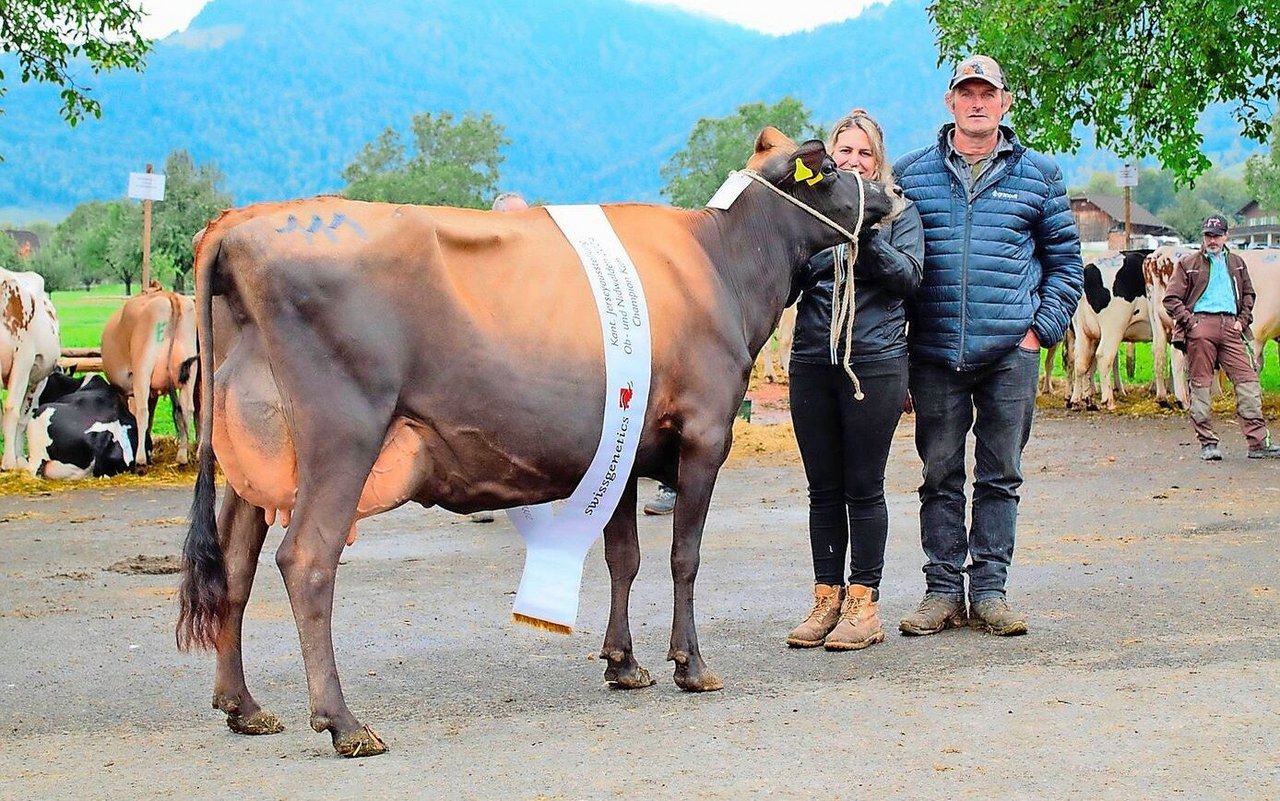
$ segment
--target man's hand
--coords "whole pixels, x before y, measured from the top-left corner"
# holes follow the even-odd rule
[[[1029,351],[1040,351],[1041,345],[1037,335],[1033,329],[1029,329],[1020,344],[1020,347]]]

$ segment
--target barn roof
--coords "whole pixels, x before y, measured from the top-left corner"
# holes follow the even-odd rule
[[[1071,198],[1072,202],[1080,201],[1090,203],[1119,223],[1124,223],[1124,202],[1122,197],[1097,194],[1079,195]],[[1154,227],[1170,228],[1167,224],[1138,203],[1131,201],[1130,206],[1130,220],[1135,225]]]

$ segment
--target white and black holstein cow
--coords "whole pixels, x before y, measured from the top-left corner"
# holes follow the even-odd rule
[[[278,717],[260,707],[245,684],[241,650],[244,611],[270,520],[290,520],[276,554],[298,628],[310,695],[311,726],[327,732],[343,757],[382,754],[387,746],[347,708],[334,657],[332,626],[336,571],[355,521],[412,502],[462,513],[543,503],[571,496],[600,444],[606,384],[600,319],[582,263],[545,208],[506,213],[320,198],[231,209],[209,225],[199,239],[195,261],[202,383],[199,469],[179,596],[178,645],[217,651],[213,700],[235,732],[266,735],[282,730]],[[798,145],[770,127],[759,135],[741,194],[725,209],[684,210],[641,204],[609,204],[601,209],[636,267],[649,313],[652,368],[646,413],[622,499],[602,533],[613,590],[602,652],[609,684],[633,689],[654,683],[634,655],[627,606],[640,561],[635,487],[642,476],[677,487],[671,552],[674,610],[669,652],[676,685],[687,691],[716,691],[724,685],[700,655],[692,605],[702,537],[713,489],[756,356],[777,325],[795,273],[815,254],[902,208],[901,194],[838,169],[819,140]],[[226,356],[215,354],[214,295],[229,305],[236,334]],[[214,508],[214,453],[228,481],[220,516]]]
[[[1143,264],[1150,250],[1130,250],[1086,265],[1084,272],[1084,293],[1072,319],[1073,361],[1071,393],[1067,408],[1096,408],[1093,398],[1093,371],[1096,364],[1100,380],[1100,392],[1103,405],[1109,410],[1115,409],[1115,389],[1119,382],[1117,356],[1121,342],[1151,341],[1151,310],[1144,279]]]
[[[80,380],[56,372],[48,382],[28,425],[29,469],[33,475],[53,479],[73,479],[116,475],[134,467],[138,433],[137,423],[117,391],[101,375],[93,374]]]
[[[8,470],[24,468],[27,464],[19,434],[27,429],[26,423],[33,404],[46,379],[56,368],[61,352],[59,324],[53,305],[44,290],[44,278],[35,272],[12,272],[0,268],[0,378],[7,392],[3,405],[3,455],[0,459],[0,469]]]

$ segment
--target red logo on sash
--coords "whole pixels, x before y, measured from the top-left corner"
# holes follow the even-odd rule
[[[619,405],[622,409],[627,410],[634,394],[631,383],[628,386],[620,388]]]

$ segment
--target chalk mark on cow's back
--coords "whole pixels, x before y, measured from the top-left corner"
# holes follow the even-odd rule
[[[365,229],[359,224],[340,212],[334,212],[329,222],[325,223],[322,216],[317,214],[312,215],[308,226],[304,228],[296,215],[289,214],[284,225],[275,229],[277,234],[288,234],[294,232],[301,232],[308,244],[313,242],[315,234],[320,233],[331,243],[337,244],[338,238],[338,229],[345,225],[351,228],[357,237],[363,240],[368,238]]]

